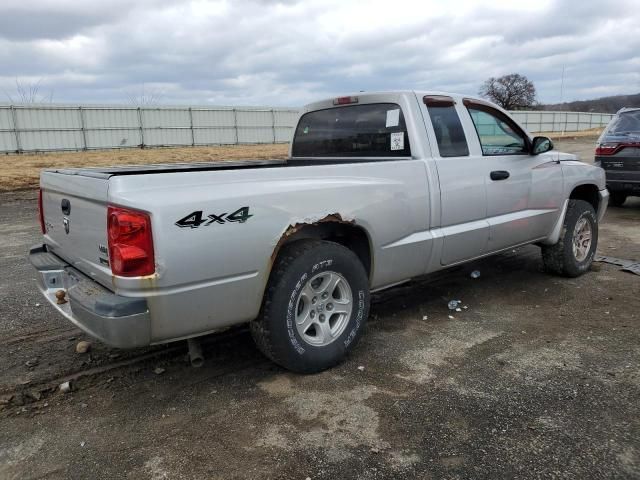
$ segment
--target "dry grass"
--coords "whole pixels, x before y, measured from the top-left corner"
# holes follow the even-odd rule
[[[3,167],[0,171],[0,191],[7,191],[36,188],[39,183],[39,174],[41,169],[50,168],[100,167],[104,166],[161,163],[175,163],[248,159],[272,159],[283,158],[287,156],[288,145],[284,144],[250,145],[199,147],[115,150],[35,154],[9,155],[0,158],[0,162]]]
[[[287,154],[288,144],[266,145],[249,145],[175,148],[133,149],[35,154],[10,155],[0,156],[0,162],[3,167],[0,171],[0,191],[10,191],[37,188],[39,181],[40,169],[51,168],[98,167],[105,166],[160,163],[174,163],[247,159],[271,159],[284,158]],[[602,127],[578,132],[567,132],[563,134],[555,132],[539,133],[535,135],[546,135],[554,140],[582,139],[588,137],[596,138],[601,132]]]
[[[597,127],[591,129],[574,132],[566,132],[562,133],[558,132],[543,132],[533,134],[539,136],[546,136],[552,139],[560,139],[577,138],[592,137],[596,138],[600,136],[605,127]]]

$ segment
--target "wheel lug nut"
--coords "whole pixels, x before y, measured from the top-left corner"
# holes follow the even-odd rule
[[[317,303],[317,297],[313,297],[312,299],[312,303],[314,304]]]
[[[331,310],[333,309],[333,305],[332,303],[328,303],[326,307],[326,309],[330,311]]]
[[[328,297],[328,293],[326,292],[325,291],[322,295],[322,298],[325,299]]]
[[[312,310],[310,313],[310,317],[313,318],[315,317],[315,311]]]
[[[320,317],[319,318],[321,322],[325,321],[325,316],[324,314],[320,314]]]

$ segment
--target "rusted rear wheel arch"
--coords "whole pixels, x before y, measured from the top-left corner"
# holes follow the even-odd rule
[[[278,242],[271,256],[272,265],[284,245],[294,242],[312,239],[331,241],[342,245],[351,250],[359,257],[370,279],[373,268],[373,258],[370,238],[366,230],[351,221],[343,220],[339,214],[334,214],[312,223],[299,223],[289,226]]]

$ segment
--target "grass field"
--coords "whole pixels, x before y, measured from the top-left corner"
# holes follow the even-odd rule
[[[0,191],[6,191],[30,189],[38,186],[40,170],[47,168],[99,167],[104,166],[161,163],[172,163],[250,159],[274,159],[287,157],[288,144],[264,144],[262,145],[247,145],[195,147],[109,150],[94,151],[11,155],[0,156]],[[550,136],[555,141],[556,149],[576,153],[563,144],[575,139],[582,143],[588,140],[594,144],[601,128],[580,132],[568,132],[563,135],[558,133],[537,134]]]
[[[6,191],[28,189],[37,187],[39,182],[39,174],[41,170],[46,168],[79,167],[94,167],[118,165],[215,161],[246,159],[274,159],[287,157],[288,144],[266,145],[249,145],[227,146],[171,148],[108,150],[99,151],[12,155],[0,156],[0,191]]]

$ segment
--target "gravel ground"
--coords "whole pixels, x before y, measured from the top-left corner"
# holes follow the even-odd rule
[[[206,365],[198,370],[186,365],[184,344],[122,352],[94,343],[89,354],[75,354],[75,343],[86,338],[44,303],[34,287],[34,275],[25,257],[26,248],[39,240],[34,192],[0,193],[0,293],[0,478],[262,478],[325,479],[348,478],[640,478],[640,278],[608,264],[596,264],[593,271],[577,279],[563,279],[543,273],[538,248],[531,246],[470,264],[375,295],[365,338],[343,365],[318,375],[298,376],[276,367],[258,353],[243,327],[205,339]],[[601,227],[599,253],[640,261],[640,199],[634,199],[621,208],[610,208]],[[562,140],[561,149],[592,155],[592,144],[582,140]],[[450,316],[447,301],[460,298],[468,308]],[[58,383],[71,377],[74,391],[65,395],[55,390]],[[468,275],[476,268],[482,272],[477,280]]]

